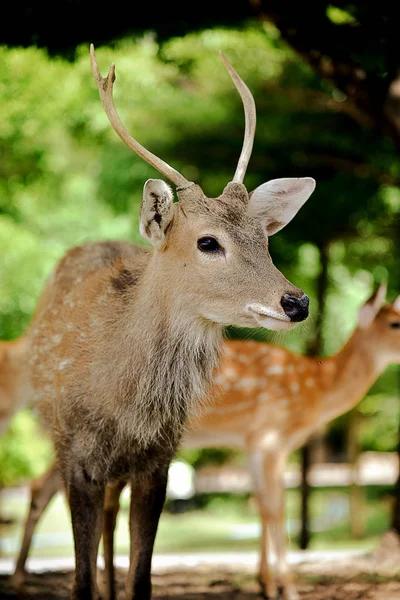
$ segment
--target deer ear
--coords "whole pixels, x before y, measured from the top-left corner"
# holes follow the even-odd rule
[[[398,312],[400,312],[400,294],[394,301],[392,304],[392,307]]]
[[[378,287],[373,294],[358,311],[358,325],[362,328],[366,328],[370,326],[374,320],[385,301],[387,289],[387,283],[381,283]]]
[[[256,188],[250,195],[249,208],[252,215],[260,219],[268,236],[272,235],[287,225],[293,218],[301,207],[307,200],[315,188],[316,183],[314,179],[310,178],[282,178],[269,181]]]
[[[174,213],[174,209],[173,194],[171,189],[163,180],[157,179],[150,179],[145,182],[140,213],[140,222],[139,227],[141,235],[146,239],[157,249],[161,249],[166,240],[166,231],[172,220]]]

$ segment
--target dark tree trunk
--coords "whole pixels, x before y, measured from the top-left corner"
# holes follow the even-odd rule
[[[400,420],[399,418],[398,429],[398,434],[397,449],[399,470],[398,478],[395,487],[395,500],[393,508],[392,519],[391,525],[393,530],[396,532],[400,540]],[[396,241],[396,261],[399,265],[400,257],[400,219],[399,217],[394,225],[394,238]],[[397,368],[397,394],[399,405],[400,403],[400,365]],[[396,289],[398,290],[400,286],[400,278],[398,274],[396,283],[395,281]]]
[[[310,486],[308,482],[308,476],[311,465],[311,442],[307,442],[301,449],[301,489],[300,487],[301,495],[301,527],[299,539],[299,545],[302,550],[307,549],[309,545],[311,537],[309,512]]]
[[[319,248],[321,269],[317,281],[317,292],[318,312],[315,319],[315,334],[308,347],[307,354],[311,356],[317,356],[321,354],[323,350],[322,324],[324,320],[326,303],[325,302],[328,285],[329,245],[328,243]],[[309,506],[310,502],[310,495],[309,474],[312,463],[312,452],[313,440],[306,443],[301,450],[301,528],[299,538],[299,545],[301,549],[307,549],[311,538]]]

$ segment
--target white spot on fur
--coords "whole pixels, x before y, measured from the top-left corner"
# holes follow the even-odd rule
[[[305,385],[308,387],[312,387],[316,384],[315,383],[314,379],[310,378],[307,378],[305,381]]]
[[[227,368],[225,371],[226,377],[229,378],[235,378],[236,376],[236,371],[232,368]]]
[[[291,392],[295,394],[299,392],[300,387],[298,382],[293,382],[290,386],[290,388]]]
[[[247,364],[250,362],[250,357],[248,355],[244,354],[242,355],[238,355],[237,359],[239,360],[237,361]]]
[[[269,395],[267,392],[263,392],[258,395],[258,400],[262,402],[268,401],[270,396]]]
[[[275,375],[283,374],[285,370],[283,366],[279,365],[273,365],[267,369],[267,373],[270,375],[277,374]]]
[[[258,379],[254,377],[242,377],[242,378],[238,380],[236,385],[236,389],[242,389],[247,390],[252,389],[258,385]]]
[[[58,366],[58,370],[63,370],[72,364],[72,360],[71,359],[68,359],[61,361]]]

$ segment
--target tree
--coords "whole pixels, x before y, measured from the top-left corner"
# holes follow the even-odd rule
[[[379,6],[366,0],[353,3],[341,0],[332,3],[327,1],[311,0],[306,6],[288,0],[278,1],[263,0],[260,4],[260,14],[275,24],[285,41],[296,50],[318,75],[343,93],[348,101],[343,107],[361,126],[368,125],[381,134],[389,135],[398,149],[400,148],[400,86],[399,73],[400,61],[397,49],[399,7],[388,0],[381,1]]]

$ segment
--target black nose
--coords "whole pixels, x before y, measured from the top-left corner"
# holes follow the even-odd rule
[[[289,294],[284,294],[281,299],[281,306],[283,307],[285,314],[289,317],[291,321],[296,322],[302,321],[308,317],[309,311],[309,297],[305,294],[299,298],[299,297]]]

